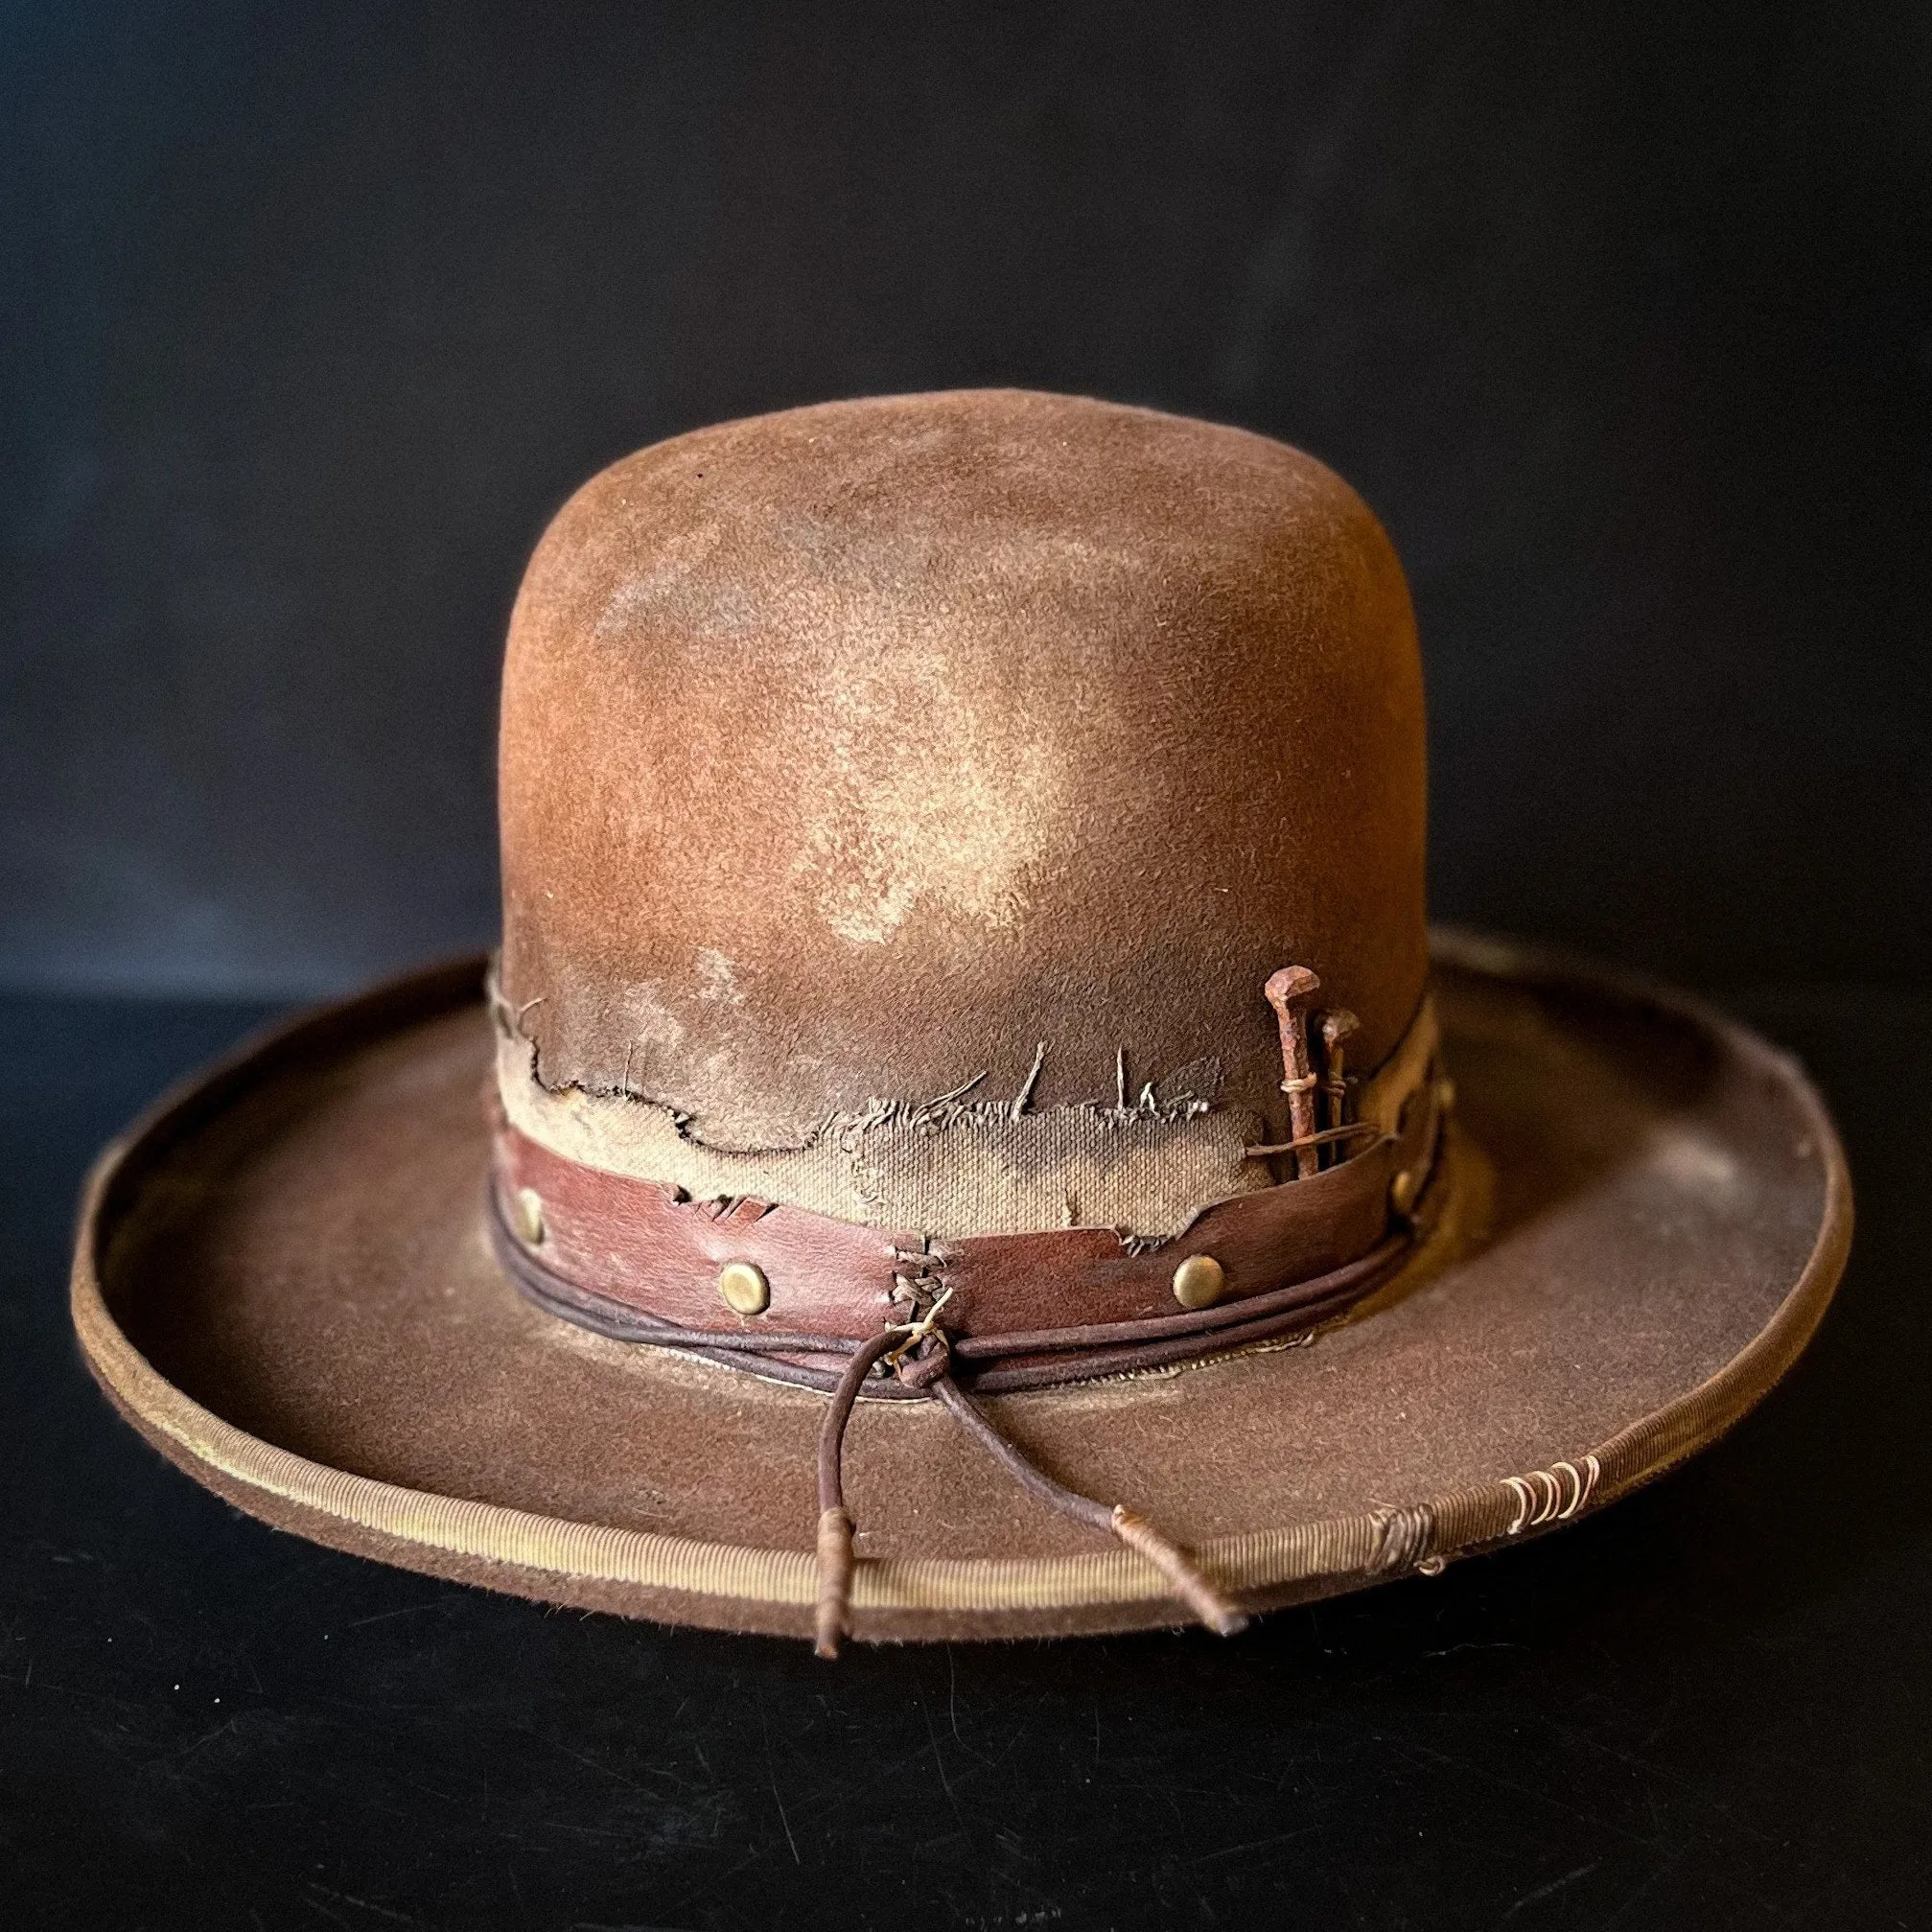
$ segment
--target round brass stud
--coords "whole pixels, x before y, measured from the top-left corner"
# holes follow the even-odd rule
[[[1417,1170],[1405,1170],[1397,1174],[1390,1184],[1389,1197],[1391,1207],[1398,1216],[1407,1217],[1414,1206],[1420,1187],[1421,1175]]]
[[[1208,1255],[1193,1255],[1182,1261],[1173,1275],[1172,1291],[1175,1300],[1184,1309],[1195,1310],[1212,1306],[1221,1296],[1225,1287],[1225,1271],[1218,1260]]]
[[[514,1201],[514,1217],[517,1231],[524,1243],[531,1246],[539,1245],[545,1241],[546,1231],[543,1200],[534,1189],[525,1187],[518,1190]]]
[[[749,1316],[763,1313],[770,1305],[770,1286],[764,1272],[753,1263],[734,1261],[724,1266],[716,1277],[716,1288],[722,1299],[737,1315]]]

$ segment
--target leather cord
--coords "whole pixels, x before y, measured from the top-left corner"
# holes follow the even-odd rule
[[[901,1338],[890,1329],[857,1347],[836,1384],[820,1429],[817,1456],[820,1513],[817,1542],[819,1583],[815,1625],[815,1650],[822,1659],[835,1659],[846,1626],[850,1585],[855,1566],[854,1525],[843,1503],[842,1456],[847,1427],[861,1386],[877,1363]]]
[[[1247,1619],[1208,1583],[1189,1556],[1124,1504],[1104,1505],[1060,1485],[1029,1462],[963,1393],[949,1376],[942,1374],[932,1381],[933,1393],[958,1423],[1031,1494],[1062,1514],[1094,1528],[1108,1531],[1153,1562],[1199,1620],[1221,1636],[1233,1636],[1245,1628]]]
[[[1208,1583],[1185,1552],[1123,1504],[1106,1505],[1060,1484],[1032,1463],[974,1407],[946,1371],[947,1347],[943,1336],[935,1331],[930,1338],[939,1345],[925,1360],[926,1374],[901,1361],[901,1379],[927,1389],[955,1421],[1032,1496],[1082,1525],[1114,1535],[1155,1564],[1198,1619],[1222,1636],[1239,1634],[1247,1620]],[[917,1339],[919,1325],[884,1331],[855,1350],[836,1385],[822,1423],[817,1454],[820,1510],[817,1542],[819,1584],[815,1617],[815,1651],[822,1659],[835,1659],[847,1627],[851,1581],[855,1571],[854,1526],[843,1496],[842,1456],[848,1425],[861,1388],[877,1364],[909,1336]]]

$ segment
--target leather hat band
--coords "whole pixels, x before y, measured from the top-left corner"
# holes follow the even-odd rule
[[[958,1368],[988,1392],[1072,1381],[1215,1353],[1323,1321],[1372,1291],[1399,1263],[1434,1163],[1444,1088],[1425,1077],[1398,1111],[1398,1126],[1316,1174],[1210,1205],[1175,1238],[1151,1244],[1092,1227],[944,1240],[846,1222],[800,1207],[747,1199],[693,1201],[675,1188],[582,1165],[541,1146],[500,1116],[495,1136],[494,1221],[500,1258],[528,1295],[560,1315],[624,1338],[696,1349],[738,1362],[756,1354],[762,1374],[830,1387],[853,1346],[894,1326],[921,1322],[937,1306]],[[759,1307],[741,1313],[725,1296],[734,1282],[750,1283]]]

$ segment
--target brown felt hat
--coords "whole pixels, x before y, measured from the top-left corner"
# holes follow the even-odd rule
[[[1000,1637],[1211,1622],[1412,1571],[1579,1518],[1713,1440],[1785,1372],[1824,1313],[1851,1239],[1850,1183],[1832,1124],[1794,1062],[1704,1006],[1651,985],[1426,927],[1424,722],[1415,630],[1400,565],[1372,514],[1330,471],[1268,438],[1142,410],[1029,393],[975,392],[834,404],[703,430],[640,452],[588,483],[543,538],[512,619],[501,720],[502,953],[418,974],[294,1022],[168,1099],[105,1153],[89,1188],[72,1286],[81,1347],[111,1400],[168,1457],[245,1510],[331,1546],[537,1598],[722,1628],[864,1639]]]

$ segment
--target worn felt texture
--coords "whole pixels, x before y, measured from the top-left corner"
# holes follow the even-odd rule
[[[591,480],[559,514],[534,556],[513,615],[502,695],[503,990],[549,1084],[630,1092],[678,1109],[707,1143],[734,1149],[798,1146],[827,1117],[884,1101],[920,1105],[982,1076],[981,1095],[1016,1095],[1044,1041],[1035,1106],[1114,1100],[1120,1060],[1129,1094],[1176,1078],[1285,1137],[1278,1036],[1260,987],[1291,962],[1321,975],[1322,1001],[1360,1015],[1350,1063],[1370,1072],[1412,1019],[1424,982],[1424,712],[1414,626],[1401,566],[1369,509],[1319,462],[1261,435],[1065,396],[985,390],[827,405],[706,429],[641,451]]]
[[[1447,1059],[1457,1083],[1463,1225],[1434,1258],[1313,1343],[1132,1380],[1003,1398],[989,1405],[1002,1429],[1062,1480],[1131,1505],[1190,1543],[1428,1500],[1582,1455],[1717,1375],[1757,1339],[1816,1260],[1838,1159],[1828,1126],[1765,1051],[1637,995],[1523,980],[1467,952],[1438,975]],[[346,1008],[333,1029],[230,1075],[109,1187],[96,1228],[105,1309],[161,1379],[249,1434],[329,1467],[435,1494],[755,1549],[809,1548],[815,1516],[811,1456],[823,1398],[585,1333],[528,1307],[496,1268],[483,1234],[490,1029],[475,979],[432,984],[407,1024]],[[1051,1557],[1090,1549],[1094,1539],[1028,1500],[931,1406],[861,1404],[849,1439],[846,1484],[863,1556]],[[536,1594],[667,1617],[693,1612],[644,1594],[427,1552],[250,1492],[202,1466],[197,1472],[247,1506],[347,1548]],[[1072,1605],[1044,1616],[907,1615],[857,1624],[860,1635],[977,1635],[1164,1620],[1158,1610]],[[785,1605],[709,1604],[702,1620],[784,1630],[800,1620]],[[197,1469],[193,1448],[155,1430],[125,1385],[115,1392],[173,1455]],[[1842,1258],[1842,1224],[1819,1287],[1827,1294]]]

